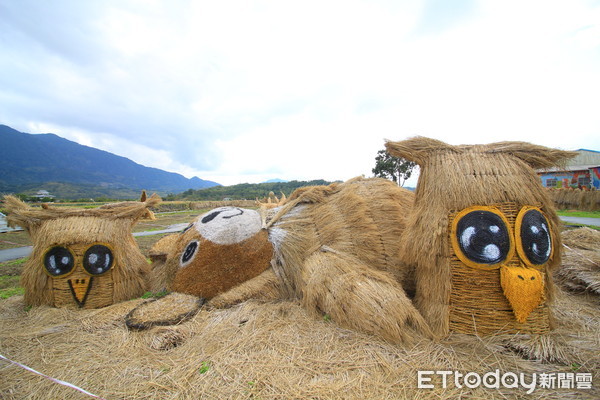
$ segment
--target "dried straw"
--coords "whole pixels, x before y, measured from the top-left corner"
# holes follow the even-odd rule
[[[589,228],[585,227],[566,231],[563,235],[564,245],[566,249],[561,267],[555,271],[554,278],[558,284],[567,290],[575,292],[587,292],[600,295],[600,255],[597,250],[600,243],[600,232]]]
[[[409,347],[390,344],[370,335],[344,329],[329,321],[313,319],[298,302],[290,301],[265,303],[249,301],[226,310],[203,310],[187,322],[167,327],[156,327],[143,331],[130,331],[125,327],[124,316],[144,301],[132,300],[96,310],[57,309],[44,306],[25,311],[23,297],[17,296],[0,302],[0,354],[29,366],[52,377],[69,382],[107,399],[282,399],[435,399],[458,398],[481,399],[507,398],[550,399],[593,398],[599,397],[600,355],[597,350],[600,339],[600,318],[597,312],[597,303],[585,298],[559,293],[556,304],[559,308],[557,329],[548,335],[499,335],[481,339],[475,336],[454,334],[439,342],[422,340]],[[573,365],[577,365],[577,372],[593,373],[593,389],[536,389],[530,396],[522,389],[457,388],[451,378],[444,390],[439,376],[433,378],[434,389],[417,389],[417,373],[425,370],[487,373],[495,371],[527,374],[528,382],[532,373],[573,373]],[[4,399],[85,399],[82,394],[0,361],[0,397]]]

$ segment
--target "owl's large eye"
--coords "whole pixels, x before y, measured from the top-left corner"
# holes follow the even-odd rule
[[[507,222],[504,216],[498,212],[489,210],[475,210],[468,212],[459,214],[454,222],[453,229],[453,245],[458,258],[467,265],[485,268],[496,268],[498,264],[507,259],[512,250],[510,237]]]
[[[56,246],[51,248],[45,253],[44,258],[44,265],[48,273],[52,276],[60,276],[65,275],[69,273],[73,270],[74,266],[74,256],[66,247]]]
[[[112,252],[107,246],[98,244],[90,247],[85,253],[83,260],[83,267],[90,275],[100,275],[110,270],[113,265],[114,260]]]
[[[524,261],[532,266],[538,266],[547,262],[550,258],[552,254],[552,247],[550,230],[548,221],[539,209],[535,208],[525,207],[520,212],[517,218],[515,225],[517,236],[517,248],[521,257]]]
[[[187,265],[194,257],[196,253],[199,246],[199,242],[196,240],[192,240],[194,241],[189,242],[184,251],[182,254],[180,262],[181,267],[183,267]]]

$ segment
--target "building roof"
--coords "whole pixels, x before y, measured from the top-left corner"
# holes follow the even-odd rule
[[[591,150],[587,149],[579,149],[575,151],[579,154],[573,158],[568,161],[565,166],[561,167],[556,167],[545,169],[540,169],[536,171],[541,174],[551,172],[564,172],[583,171],[598,167],[600,166],[600,151]]]
[[[586,171],[592,168],[595,168],[600,166],[599,164],[593,164],[589,165],[574,165],[563,167],[555,167],[547,169],[542,170],[538,170],[537,172],[543,174],[543,173],[556,172],[569,172],[582,171]]]
[[[579,149],[575,151],[579,153],[579,154],[568,162],[566,166],[585,166],[587,165],[600,166],[600,151],[597,151],[585,149]]]

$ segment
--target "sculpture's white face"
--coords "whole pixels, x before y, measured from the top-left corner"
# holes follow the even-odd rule
[[[206,239],[220,245],[239,243],[249,238],[259,232],[262,226],[260,215],[258,211],[233,207],[221,207],[212,210],[201,216],[195,221],[193,225],[200,235]]]

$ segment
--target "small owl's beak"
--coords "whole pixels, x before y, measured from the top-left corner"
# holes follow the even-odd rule
[[[544,286],[543,277],[540,271],[523,265],[517,266],[502,265],[500,269],[500,279],[502,288],[505,296],[508,300],[513,310],[514,315],[519,323],[524,323],[531,312],[540,305],[543,299]]]
[[[90,290],[91,289],[93,277],[87,278],[68,279],[68,284],[72,295],[74,299],[80,308],[84,306],[85,303]]]

